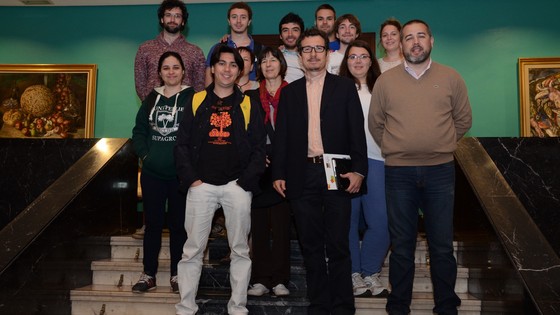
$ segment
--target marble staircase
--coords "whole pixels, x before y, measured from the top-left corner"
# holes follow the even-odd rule
[[[157,289],[143,294],[133,294],[130,289],[138,279],[142,271],[142,242],[129,236],[111,237],[111,259],[93,261],[91,265],[92,273],[92,284],[71,291],[72,315],[96,314],[111,315],[175,314],[174,304],[179,301],[179,296],[171,292],[169,284],[169,254],[168,241],[164,237],[160,259]],[[210,315],[227,313],[225,308],[229,295],[229,266],[219,264],[219,260],[227,253],[227,241],[220,239],[209,242],[209,255],[202,272],[197,300],[200,306],[200,313]],[[251,314],[295,314],[306,314],[307,301],[305,297],[306,286],[304,269],[297,241],[292,241],[292,254],[291,281],[288,287],[292,292],[290,296],[282,298],[271,296],[249,297],[247,306]],[[424,239],[419,239],[416,254],[416,267],[413,300],[411,307],[413,315],[432,314],[433,300],[427,253],[427,245]],[[468,293],[469,268],[459,267],[456,291],[462,300],[462,304],[459,310],[459,315],[468,315],[481,314],[481,301]],[[356,298],[356,314],[385,314],[386,298]],[[388,284],[388,260],[387,258],[381,277],[384,282]],[[461,250],[462,246],[456,243],[456,250]]]

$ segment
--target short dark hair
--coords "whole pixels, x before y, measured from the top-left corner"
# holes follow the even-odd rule
[[[372,64],[368,70],[366,78],[366,82],[368,86],[369,91],[372,91],[376,80],[380,76],[381,72],[378,62],[374,55],[370,46],[367,42],[362,40],[357,39],[349,44],[347,48],[340,66],[339,75],[347,77],[353,79],[358,86],[360,83],[358,79],[353,76],[348,67],[348,59],[349,53],[352,47],[358,47],[366,49],[370,57]]]
[[[230,16],[230,12],[234,9],[243,9],[247,11],[249,20],[252,20],[252,10],[250,6],[245,2],[236,2],[232,4],[228,10],[227,15],[228,20]]]
[[[265,79],[262,69],[261,64],[263,59],[269,54],[278,59],[280,63],[280,71],[279,73],[282,79],[284,79],[287,71],[287,63],[282,52],[277,48],[267,46],[263,48],[263,49],[258,57],[258,63],[257,78],[260,82]]]
[[[317,18],[317,14],[319,10],[321,10],[325,9],[330,10],[334,13],[336,19],[336,12],[334,8],[330,5],[326,3],[317,7],[316,11],[315,12],[315,21]]]
[[[357,33],[357,38],[361,33],[362,31],[360,22],[356,16],[352,14],[344,14],[336,19],[334,26],[334,32],[337,33],[340,25],[344,20],[348,20],[350,23],[355,25]]]
[[[320,36],[323,39],[326,52],[329,48],[329,41],[327,36],[326,33],[320,30],[315,27],[311,27],[303,31],[301,35],[297,41],[297,47],[300,54],[301,54],[302,50],[302,46],[301,44],[303,40],[304,39],[308,37]]]
[[[218,44],[214,49],[210,59],[210,66],[214,66],[220,59],[220,55],[223,53],[229,53],[233,54],[235,62],[239,68],[240,74],[243,72],[244,66],[244,62],[242,58],[237,49],[226,45],[227,44]]]
[[[290,23],[294,23],[298,25],[299,26],[301,31],[305,30],[304,26],[304,22],[302,18],[298,15],[292,12],[291,12],[287,14],[280,20],[279,25],[279,32],[281,35],[282,31],[282,25]]]
[[[186,6],[184,2],[180,0],[164,0],[160,5],[158,9],[158,19],[160,22],[160,27],[164,27],[163,23],[161,21],[163,18],[166,10],[170,10],[175,8],[179,8],[181,10],[183,17],[183,23],[180,28],[182,32],[183,29],[184,31],[185,26],[187,23],[188,17],[189,15]]]
[[[427,30],[429,36],[432,37],[432,33],[430,28],[428,24],[422,20],[418,19],[414,19],[405,23],[402,27],[400,34],[401,42],[403,39],[403,34],[402,30],[407,26],[413,24],[422,24],[426,26]]]
[[[179,62],[183,71],[185,70],[184,62],[183,62],[182,58],[179,53],[172,51],[165,51],[160,57],[158,63],[158,72],[161,71],[162,66],[165,59],[171,56],[176,58]]]
[[[249,53],[250,54],[250,58],[253,65],[256,61],[256,57],[251,48],[247,46],[240,46],[242,47],[237,47],[237,50],[240,54],[243,51],[245,51]]]

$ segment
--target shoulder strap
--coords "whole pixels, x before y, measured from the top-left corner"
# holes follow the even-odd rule
[[[195,116],[197,110],[204,100],[206,98],[207,92],[206,90],[202,90],[202,91],[195,93],[193,96],[192,106],[193,116]]]
[[[241,103],[241,107],[245,121],[245,129],[247,130],[250,119],[251,105],[250,98],[248,95],[244,95],[243,101]]]

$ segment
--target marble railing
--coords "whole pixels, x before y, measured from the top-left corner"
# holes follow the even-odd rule
[[[91,148],[100,139],[34,139],[12,138],[0,138],[0,188],[0,230],[13,219]]]
[[[559,203],[560,191],[558,165],[560,154],[559,140],[552,138],[545,139],[533,138],[466,138],[461,140],[455,155],[458,164],[465,175],[492,227],[510,259],[533,303],[541,314],[556,314],[560,308],[560,259],[558,255],[558,227],[560,211]]]
[[[2,172],[16,177],[9,182],[13,187],[8,197],[3,190],[2,203],[14,212],[5,218],[11,218],[0,231],[0,314],[33,314],[37,313],[54,314],[69,313],[69,290],[91,283],[90,261],[110,257],[109,236],[129,234],[133,230],[137,216],[137,159],[133,152],[132,145],[129,139],[102,139],[54,141],[30,141],[11,139],[9,145],[1,149],[4,158],[14,162],[7,170],[4,166]],[[26,202],[22,210],[17,207]],[[32,157],[37,154],[37,161]]]

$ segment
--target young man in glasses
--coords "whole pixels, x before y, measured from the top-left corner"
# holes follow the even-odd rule
[[[154,39],[144,42],[139,48],[136,55],[134,67],[136,93],[142,102],[154,88],[161,85],[158,69],[158,61],[161,55],[167,51],[174,51],[181,55],[185,68],[182,84],[191,86],[197,91],[204,89],[205,58],[202,50],[197,46],[188,42],[182,34],[188,19],[188,12],[184,3],[179,0],[164,0],[161,4],[158,10],[158,17],[160,25],[163,29],[161,33]]]
[[[349,232],[352,194],[358,193],[367,169],[366,140],[363,126],[364,120],[359,98],[354,83],[350,79],[329,74],[326,70],[328,58],[328,39],[324,33],[314,27],[303,32],[298,42],[298,50],[305,73],[304,77],[289,84],[283,90],[279,105],[272,159],[272,171],[273,185],[277,192],[290,200],[302,249],[307,275],[307,292],[310,303],[308,314],[355,314],[349,246]],[[352,158],[352,171],[341,175],[351,182],[346,190],[328,190],[323,159],[323,153],[347,154]]]

